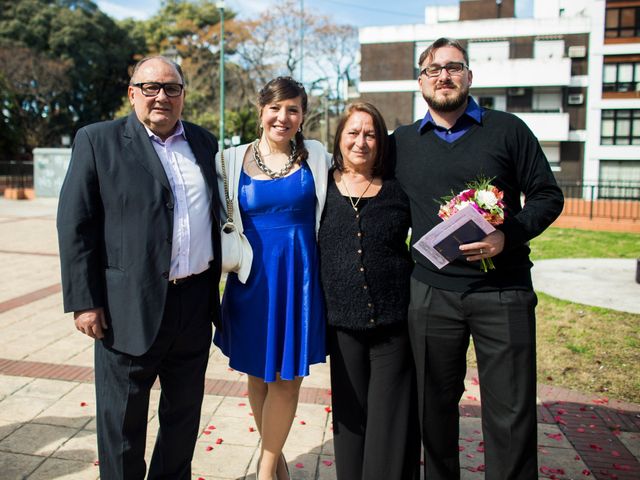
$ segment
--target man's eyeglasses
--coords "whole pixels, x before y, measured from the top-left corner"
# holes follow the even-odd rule
[[[439,76],[444,68],[449,75],[458,76],[456,75],[461,75],[465,67],[469,67],[465,63],[459,62],[451,62],[443,66],[435,64],[436,65],[429,65],[420,71],[421,76],[423,74],[430,78],[434,78]]]
[[[131,86],[137,87],[141,89],[143,95],[147,97],[152,97],[157,96],[160,92],[160,90],[164,90],[167,97],[177,97],[181,95],[183,91],[183,85],[178,83],[169,83],[147,82],[141,83],[135,83]]]

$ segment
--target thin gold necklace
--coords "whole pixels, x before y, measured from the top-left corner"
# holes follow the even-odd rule
[[[374,178],[373,176],[362,193],[354,203],[353,198],[346,183],[344,178],[345,176],[343,173],[341,176],[341,181],[344,186],[351,204],[354,211],[358,212],[358,205],[363,197],[366,193],[370,187],[372,183]]]

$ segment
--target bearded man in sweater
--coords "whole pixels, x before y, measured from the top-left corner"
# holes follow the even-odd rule
[[[411,303],[409,309],[409,329],[418,377],[420,418],[425,454],[425,479],[430,480],[460,479],[458,403],[463,393],[466,370],[466,352],[472,335],[478,363],[481,397],[486,479],[537,479],[535,321],[536,296],[532,287],[528,241],[543,232],[562,211],[563,197],[537,139],[523,122],[513,114],[481,108],[468,94],[473,79],[466,50],[456,40],[440,38],[420,55],[418,82],[429,110],[424,118],[411,125],[400,127],[393,134],[396,158],[396,176],[411,200],[412,244],[441,221],[438,215],[438,198],[465,190],[466,184],[482,177],[493,179],[491,183],[504,192],[505,222],[482,240],[460,246],[462,256],[440,270],[416,249],[412,249],[415,265],[411,281]],[[485,273],[480,267],[480,260],[491,258],[496,268]]]

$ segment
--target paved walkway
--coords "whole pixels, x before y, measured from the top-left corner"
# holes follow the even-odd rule
[[[94,410],[95,404],[92,380],[92,341],[74,330],[70,316],[62,313],[55,225],[55,202],[50,200],[12,201],[0,199],[0,375],[0,480],[96,479],[98,475]],[[640,479],[640,406],[539,384],[539,418],[538,452],[541,478],[570,479]],[[229,369],[224,358],[213,347],[211,352],[201,426],[193,463],[194,479],[219,480],[255,480],[254,467],[258,441],[246,396],[246,383],[243,375]],[[328,365],[313,367],[311,376],[304,381],[299,409],[285,451],[294,480],[335,480],[331,421]],[[480,396],[476,371],[470,371],[466,380],[467,389],[460,406],[462,414],[460,444],[463,479],[484,479],[483,447],[480,422]],[[157,430],[156,408],[160,391],[154,389],[149,417],[149,445],[153,444]],[[536,286],[546,290],[554,281],[536,276]],[[620,299],[612,296],[608,306],[620,305]]]

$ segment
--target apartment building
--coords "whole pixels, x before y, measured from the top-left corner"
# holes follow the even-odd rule
[[[440,37],[452,37],[461,41],[468,51],[474,78],[471,93],[481,106],[513,112],[526,122],[539,140],[559,180],[565,182],[640,181],[640,0],[534,0],[532,18],[516,18],[514,0],[460,0],[457,6],[429,6],[425,8],[425,24],[360,28],[361,58],[361,78],[359,89],[361,99],[374,103],[381,109],[390,129],[425,116],[427,107],[418,89],[418,56],[431,42]]]

